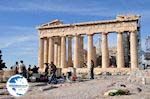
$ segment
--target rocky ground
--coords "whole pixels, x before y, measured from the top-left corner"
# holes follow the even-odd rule
[[[128,79],[128,76],[99,76],[94,80],[86,80],[79,82],[70,83],[66,83],[54,85],[48,85],[44,83],[30,83],[30,87],[28,92],[27,93],[27,94],[22,97],[20,97],[18,98],[25,99],[150,99],[150,85],[144,85],[141,83],[134,82],[130,82]],[[130,95],[116,96],[104,96],[104,93],[109,90],[111,90],[112,89],[127,89],[129,90],[131,94]],[[7,99],[13,99],[13,97],[9,95],[0,95],[0,98]],[[1,87],[0,91],[1,93],[6,91],[5,87],[3,87],[4,89]],[[1,84],[2,87],[4,84],[3,85]]]

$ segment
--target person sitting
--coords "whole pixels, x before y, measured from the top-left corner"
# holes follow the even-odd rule
[[[66,80],[69,82],[77,80],[76,79],[75,68],[74,70],[73,66],[71,66],[67,68]]]

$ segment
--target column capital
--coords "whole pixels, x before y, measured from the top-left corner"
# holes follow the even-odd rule
[[[123,30],[118,30],[117,33],[122,33],[126,31]]]
[[[50,38],[54,38],[54,36],[49,36],[51,37],[47,37]]]
[[[65,35],[61,35],[60,37],[67,37]]]
[[[72,38],[73,36],[72,35],[68,35],[68,38]]]
[[[43,37],[43,39],[47,39],[49,37]]]
[[[108,35],[110,33],[106,32],[103,32],[100,34],[104,35]]]
[[[117,34],[123,34],[123,32],[117,32]]]
[[[131,31],[128,32],[132,33],[137,33],[138,31],[139,30],[135,30]]]
[[[93,36],[95,34],[87,34],[87,36]]]
[[[74,37],[79,37],[80,35],[79,34],[75,34]]]

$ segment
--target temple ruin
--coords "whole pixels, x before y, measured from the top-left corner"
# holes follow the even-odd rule
[[[140,26],[139,22],[140,16],[134,15],[129,15],[125,16],[121,15],[116,17],[116,19],[112,20],[99,21],[70,24],[63,24],[63,22],[56,20],[53,21],[42,25],[38,27],[39,37],[39,48],[38,65],[40,68],[40,72],[44,71],[44,63],[48,63],[53,62],[57,67],[62,69],[64,72],[67,67],[72,66],[81,72],[83,71],[85,72],[90,68],[91,64],[91,60],[93,60],[96,65],[100,65],[95,68],[96,73],[97,72],[102,71],[123,70],[134,70],[139,68],[140,60],[139,62],[140,44]],[[116,33],[117,35],[117,42],[116,53],[116,67],[111,67],[110,64],[110,55],[108,45],[108,37],[109,33]],[[99,56],[99,60],[96,54],[96,47],[98,46],[94,46],[93,41],[93,37],[96,33],[101,35],[101,47],[101,56]],[[82,48],[84,44],[83,39],[84,39],[83,35],[87,35],[87,49]],[[74,38],[74,44],[72,41]]]

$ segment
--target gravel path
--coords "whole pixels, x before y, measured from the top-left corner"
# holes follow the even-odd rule
[[[82,82],[71,83],[67,83],[55,85],[40,84],[34,83],[30,84],[30,88],[28,92],[25,96],[19,98],[24,99],[150,99],[150,85],[144,85],[135,83],[131,83],[127,81],[127,77],[125,76],[102,76],[104,77],[99,77],[98,79]],[[120,96],[103,96],[104,92],[110,89],[112,89],[121,88],[120,84],[124,84],[126,89],[130,90],[131,94],[132,95]],[[138,93],[137,88],[141,88],[142,90],[142,92]]]

